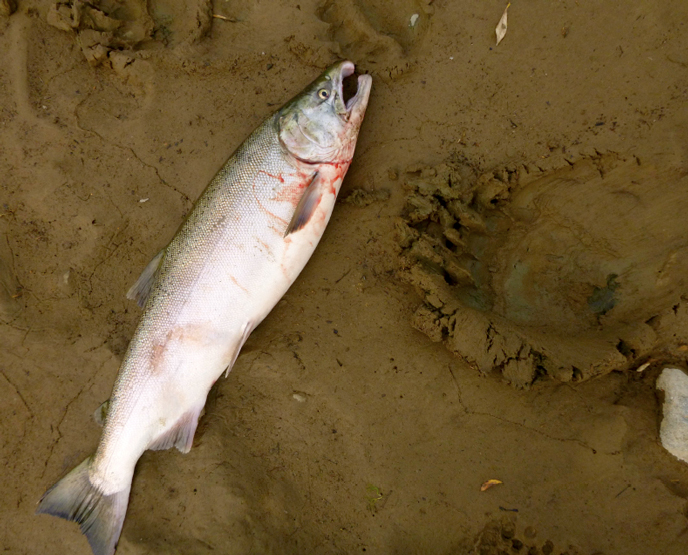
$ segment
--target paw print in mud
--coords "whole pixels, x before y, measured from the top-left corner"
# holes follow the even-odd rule
[[[540,540],[534,527],[528,526],[520,530],[518,525],[515,521],[505,518],[500,520],[495,519],[487,523],[477,536],[475,543],[476,549],[470,552],[479,555],[503,555],[510,554],[533,555],[583,555],[581,551],[574,546],[569,545],[564,549],[558,548],[551,540]],[[593,555],[603,555],[598,552]]]
[[[319,6],[318,17],[330,25],[329,34],[340,50],[339,54],[343,57],[356,60],[359,69],[379,76],[386,80],[394,80],[407,71],[413,62],[413,54],[422,41],[429,27],[429,20],[435,10],[429,1],[417,0],[403,0],[393,3],[384,1],[338,0],[327,0]]]
[[[413,317],[413,325],[435,341],[443,341],[450,350],[475,364],[483,373],[499,372],[516,387],[528,387],[539,377],[550,376],[563,381],[580,380],[636,365],[651,358],[685,359],[686,328],[688,311],[680,293],[685,290],[688,267],[688,220],[683,216],[688,210],[688,199],[682,193],[688,182],[679,169],[641,165],[636,158],[610,154],[573,160],[558,169],[543,171],[535,165],[517,164],[486,173],[468,162],[457,160],[435,167],[410,168],[406,173],[407,203],[397,229],[402,261],[399,276],[419,290],[425,300]]]

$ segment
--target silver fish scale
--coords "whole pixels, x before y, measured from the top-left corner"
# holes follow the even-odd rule
[[[254,247],[256,232],[265,226],[259,202],[274,198],[281,181],[271,177],[295,172],[296,168],[289,163],[278,136],[277,125],[279,112],[255,130],[230,158],[210,183],[167,248],[139,325],[126,353],[112,393],[110,409],[101,444],[109,443],[110,437],[124,427],[126,420],[142,391],[153,381],[150,362],[156,348],[166,342],[166,335],[187,303],[197,303],[199,312],[213,309],[213,299],[195,290],[195,286],[205,268],[212,265],[214,275],[231,274],[232,269],[240,265],[246,266],[247,251]],[[255,221],[256,229],[252,229],[251,221]],[[259,273],[261,268],[256,265],[255,270]],[[138,384],[131,388],[132,380]]]
[[[285,154],[280,146],[274,117],[270,119],[254,131],[217,174],[197,201],[193,209],[168,247],[146,309],[146,314],[154,319],[161,306],[168,306],[168,298],[174,298],[185,291],[190,290],[214,250],[223,246],[241,244],[250,239],[252,231],[232,224],[231,219],[239,211],[245,214],[260,210],[255,198],[267,199],[275,193],[269,189],[267,180],[255,178],[260,173],[278,174],[294,169],[285,162]]]

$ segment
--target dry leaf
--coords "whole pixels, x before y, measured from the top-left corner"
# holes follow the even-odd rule
[[[640,373],[647,369],[650,366],[651,362],[652,361],[648,361],[637,368],[636,372]]]
[[[500,43],[504,37],[507,31],[507,16],[508,8],[512,4],[508,3],[498,24],[495,30],[496,36],[496,46]]]
[[[500,480],[495,479],[491,479],[486,481],[481,485],[480,491],[483,492],[492,487],[496,485],[504,483]]]

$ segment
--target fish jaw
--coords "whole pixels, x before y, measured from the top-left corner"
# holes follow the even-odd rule
[[[358,134],[366,112],[372,88],[372,77],[369,75],[360,75],[358,78],[358,88],[355,96],[348,100],[347,105],[348,120],[351,125],[351,132]]]
[[[372,77],[369,75],[360,75],[358,78],[358,87],[356,95],[347,101],[347,116],[346,137],[343,143],[343,147],[340,155],[342,159],[350,164],[352,160],[361,126],[366,112],[372,87]]]

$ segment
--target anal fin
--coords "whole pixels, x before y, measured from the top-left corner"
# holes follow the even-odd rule
[[[165,450],[175,446],[181,453],[188,453],[192,446],[195,433],[198,424],[198,420],[203,409],[204,403],[198,407],[194,407],[182,415],[172,427],[154,440],[154,442],[147,448],[151,450]]]
[[[151,290],[165,253],[165,249],[161,249],[145,268],[135,283],[129,290],[125,296],[129,299],[136,300],[137,304],[143,308],[150,294]]]

